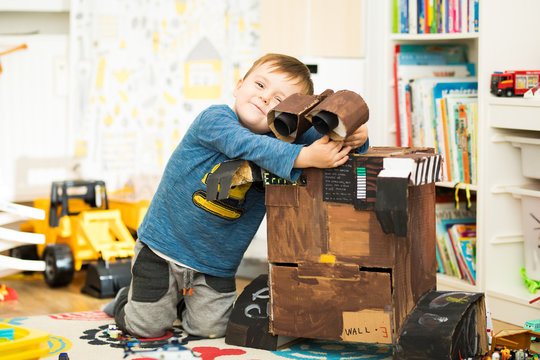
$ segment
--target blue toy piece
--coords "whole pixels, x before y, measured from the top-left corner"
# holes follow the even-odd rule
[[[532,320],[526,321],[523,327],[524,329],[528,329],[532,330],[536,332],[540,332],[540,319],[535,319],[537,320]],[[531,340],[534,341],[536,340],[536,337],[531,337]]]
[[[177,339],[170,339],[168,344],[166,344],[156,349],[151,349],[142,347],[142,342],[138,340],[127,341],[124,348],[125,352],[124,357],[127,357],[131,353],[144,353],[145,357],[155,358],[165,360],[171,359],[172,360],[196,360],[201,358],[193,354],[193,351],[177,343]]]
[[[14,339],[15,328],[8,328],[6,329],[0,329],[0,342],[9,341],[13,341]]]

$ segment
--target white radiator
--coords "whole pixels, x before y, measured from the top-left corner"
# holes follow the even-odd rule
[[[69,157],[71,148],[68,144],[70,131],[68,115],[68,39],[67,35],[27,35],[23,36],[0,36],[0,53],[24,43],[28,48],[0,56],[3,71],[0,75],[0,199],[11,201],[25,201],[49,195],[51,181],[62,180],[68,175],[70,165]]]

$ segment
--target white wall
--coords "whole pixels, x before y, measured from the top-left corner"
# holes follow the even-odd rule
[[[27,48],[3,55],[0,59],[3,71],[0,75],[0,199],[12,201],[25,201],[41,196],[46,196],[50,190],[50,182],[58,177],[69,177],[71,155],[68,144],[70,129],[68,118],[68,42],[69,14],[55,2],[50,2],[54,7],[45,7],[47,0],[34,5],[48,12],[25,12],[24,6],[32,2],[0,1],[0,53],[24,44]],[[61,10],[58,12],[49,12],[53,10]],[[16,3],[24,7],[19,8]],[[1,11],[6,9],[15,11]]]

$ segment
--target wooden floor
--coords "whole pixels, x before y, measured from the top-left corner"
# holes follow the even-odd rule
[[[84,271],[80,271],[75,274],[74,280],[69,286],[62,288],[52,289],[47,286],[41,273],[27,274],[22,273],[0,279],[0,283],[12,288],[17,292],[19,299],[16,301],[10,301],[0,302],[0,318],[8,318],[72,312],[100,310],[103,305],[111,301],[113,299],[98,299],[82,293],[80,291],[84,284],[86,275]],[[495,333],[503,329],[514,329],[518,328],[517,326],[494,320],[494,329]],[[246,279],[237,279],[237,287],[239,294],[243,289],[251,281]]]
[[[113,300],[111,299],[98,299],[82,293],[80,291],[85,282],[86,275],[84,271],[75,272],[74,281],[67,287],[52,289],[48,287],[43,278],[42,273],[26,274],[22,273],[2,278],[0,278],[0,283],[15,290],[19,298],[17,301],[0,301],[0,318],[9,318],[72,312],[100,310],[102,306]],[[250,280],[241,279],[237,279],[237,288],[240,293]]]

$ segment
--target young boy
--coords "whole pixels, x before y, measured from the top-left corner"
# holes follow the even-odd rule
[[[236,295],[235,274],[244,253],[265,215],[264,192],[254,186],[244,188],[243,198],[211,201],[206,200],[205,176],[218,164],[231,159],[242,159],[252,161],[265,170],[290,181],[297,181],[302,168],[312,167],[325,168],[337,167],[347,161],[349,151],[362,145],[361,151],[367,150],[367,127],[363,127],[343,142],[330,141],[311,129],[298,139],[298,144],[289,144],[270,136],[267,121],[267,112],[288,96],[296,93],[313,94],[313,86],[308,68],[295,58],[277,54],[268,54],[256,61],[243,79],[239,81],[234,90],[235,101],[234,110],[225,105],[210,106],[197,117],[172,155],[165,169],[162,179],[138,232],[130,286],[120,290],[113,304],[115,320],[120,329],[141,337],[160,337],[170,328],[177,317],[181,317],[184,330],[190,334],[205,337],[223,337]]]

